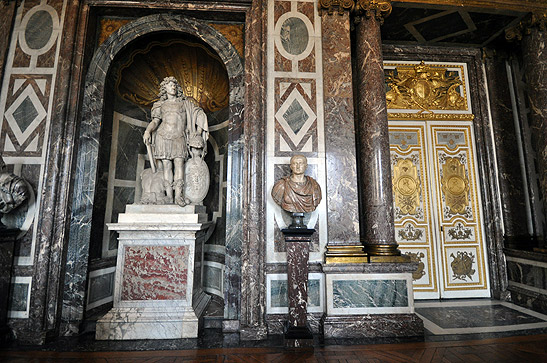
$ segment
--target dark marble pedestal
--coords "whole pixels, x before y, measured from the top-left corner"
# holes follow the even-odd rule
[[[325,339],[336,338],[367,338],[424,336],[424,330],[423,322],[414,312],[414,304],[412,286],[412,273],[417,267],[415,263],[369,263],[365,264],[329,264],[323,266],[326,278],[327,312],[323,325]]]
[[[311,237],[315,230],[304,228],[294,228],[282,229],[287,247],[288,298],[289,312],[289,317],[284,336],[286,346],[293,347],[309,346],[313,344],[313,336],[307,324],[308,276],[309,245],[311,241]]]
[[[20,231],[17,229],[9,229],[4,227],[0,227],[0,343],[7,341],[11,335],[11,331],[7,324],[8,319],[9,295],[11,277],[11,273],[13,262],[13,256],[14,246],[17,235]]]

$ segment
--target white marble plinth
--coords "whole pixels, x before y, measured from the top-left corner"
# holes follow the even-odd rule
[[[202,287],[203,246],[207,229],[211,222],[207,222],[204,206],[193,206],[182,208],[177,206],[129,205],[116,224],[108,224],[109,229],[119,232],[119,241],[115,283],[113,308],[97,322],[96,339],[101,340],[163,339],[194,338],[198,336],[198,321],[210,299]]]
[[[167,339],[196,338],[198,333],[199,318],[211,297],[203,293],[198,304],[202,308],[200,312],[191,307],[169,308],[154,308],[150,307],[138,308],[123,308],[113,309],[98,321],[96,329],[96,340],[126,340],[149,339]]]

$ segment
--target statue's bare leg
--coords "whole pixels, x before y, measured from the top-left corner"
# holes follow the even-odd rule
[[[164,185],[166,193],[166,195],[170,203],[173,203],[173,170],[172,161],[170,160],[162,160],[164,177]]]
[[[175,203],[182,207],[183,207],[187,204],[184,198],[184,158],[174,158],[174,183],[175,199]]]

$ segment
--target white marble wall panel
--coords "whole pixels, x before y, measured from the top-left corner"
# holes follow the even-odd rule
[[[0,93],[0,151],[7,165],[14,165],[14,171],[21,173],[21,166],[34,165],[39,167],[39,173],[34,181],[36,190],[41,191],[46,161],[46,154],[53,107],[54,92],[61,44],[60,37],[63,27],[67,0],[60,6],[42,0],[34,6],[23,0],[18,7]],[[26,214],[7,222],[15,221],[14,227],[20,228],[22,232],[33,235],[25,240],[29,245],[22,248],[23,254],[16,256],[16,265],[32,265],[36,249],[37,231],[34,221],[39,213],[42,194],[38,192],[35,199],[24,212]],[[44,28],[37,31],[40,26]]]
[[[266,162],[267,183],[266,187],[267,199],[266,209],[267,263],[286,262],[285,244],[280,231],[290,223],[290,216],[274,203],[270,195],[271,190],[276,180],[290,172],[288,166],[290,158],[294,155],[301,154],[308,158],[308,174],[316,178],[324,194],[326,190],[325,143],[323,105],[323,84],[321,22],[314,0],[296,0],[292,1],[268,1],[268,24],[267,103]],[[315,212],[306,218],[307,227],[317,229],[310,251],[310,261],[322,261],[327,237],[326,199],[323,195],[323,200]]]

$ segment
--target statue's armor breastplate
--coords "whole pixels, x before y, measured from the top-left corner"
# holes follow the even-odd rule
[[[174,101],[175,102],[167,101],[161,105],[161,122],[157,130],[157,133],[166,139],[177,139],[184,135],[186,127],[186,113],[182,102]]]

